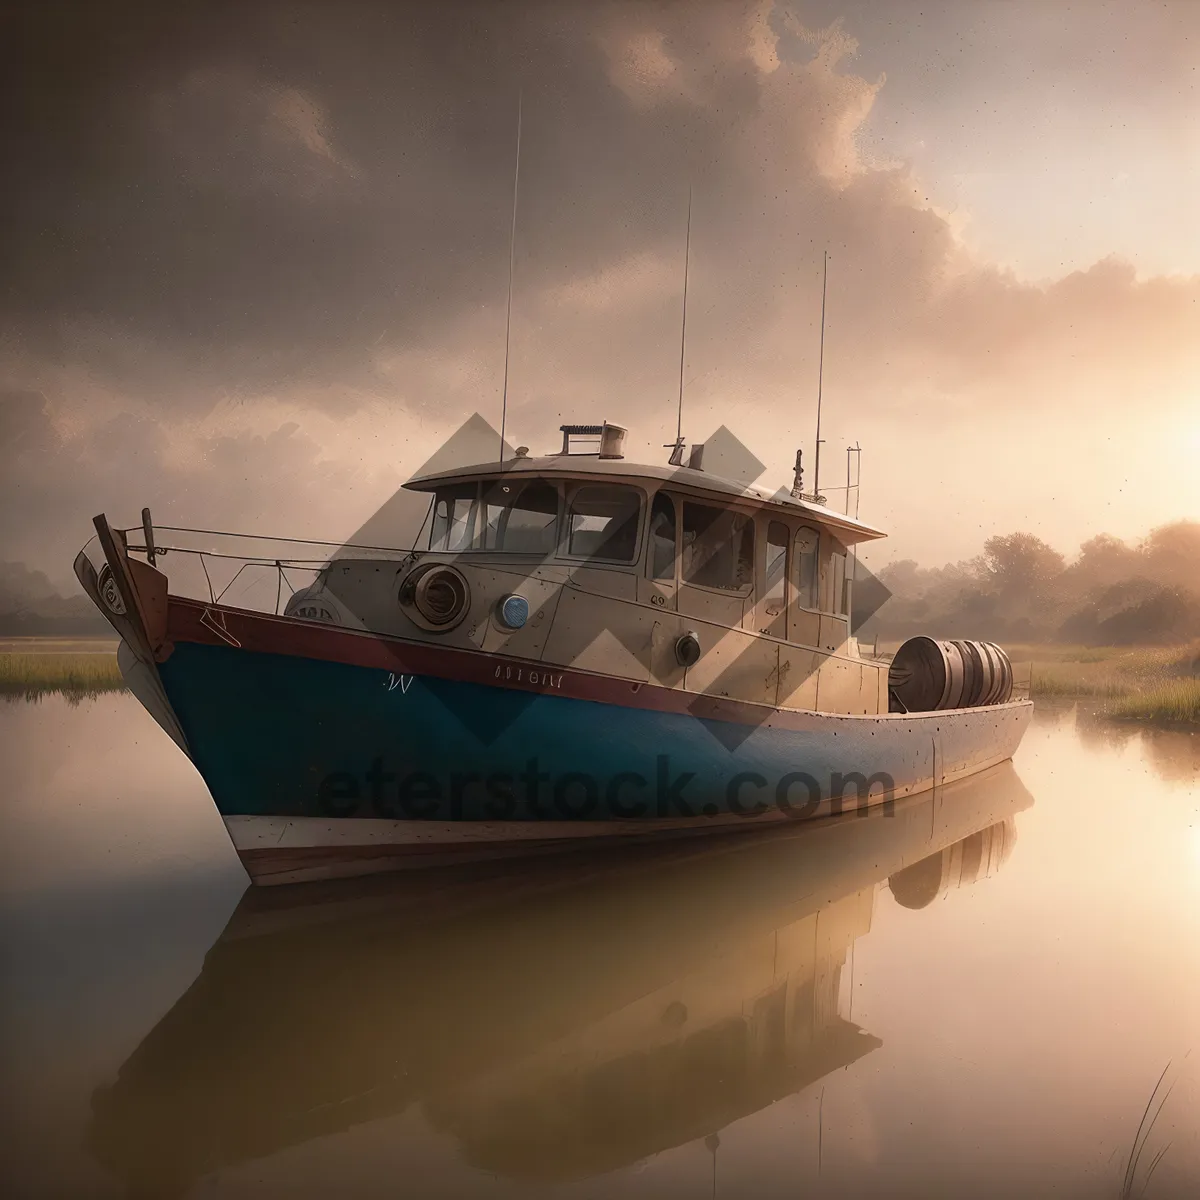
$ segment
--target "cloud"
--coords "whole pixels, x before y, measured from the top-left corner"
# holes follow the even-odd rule
[[[150,106],[150,124],[165,153],[194,188],[237,193],[272,192],[309,201],[329,200],[359,179],[359,170],[332,146],[329,117],[322,105],[300,88],[262,79],[247,71],[227,68],[202,68],[189,72],[179,83],[159,94]]]
[[[13,154],[24,183],[2,197],[11,285],[0,297],[0,369],[12,393],[43,396],[21,436],[41,440],[46,485],[3,447],[9,498],[22,486],[38,537],[131,490],[210,505],[235,524],[286,519],[364,470],[381,479],[475,411],[498,411],[503,354],[516,97],[524,94],[524,120],[510,368],[510,429],[532,446],[562,419],[624,421],[634,443],[656,448],[673,428],[687,189],[694,197],[686,375],[686,420],[699,433],[725,422],[783,477],[808,426],[816,377],[823,251],[831,253],[825,364],[831,436],[875,437],[880,500],[890,507],[906,460],[949,438],[968,446],[986,423],[992,461],[1028,451],[1029,421],[1078,422],[1085,440],[1107,425],[1129,438],[1137,415],[1184,406],[1200,366],[1200,279],[1140,277],[1117,258],[1035,285],[972,253],[911,166],[889,157],[866,135],[892,85],[859,62],[871,47],[867,18],[835,25],[763,3],[609,4],[570,6],[343,6],[289,10],[235,5],[214,23],[199,5],[120,8],[71,32],[37,24],[14,75],[27,124]],[[410,450],[378,444],[376,429],[410,433]],[[1080,472],[1081,497],[1104,498]],[[920,509],[893,512],[916,525]]]
[[[151,505],[156,523],[222,529],[244,529],[286,536],[324,536],[347,532],[401,481],[394,476],[379,475],[345,460],[332,462],[316,442],[291,421],[260,430],[243,427],[225,431],[172,429],[151,415],[122,413],[73,428],[56,421],[45,398],[36,392],[0,392],[0,540],[5,556],[39,566],[57,580],[65,580],[74,554],[92,535],[91,516],[104,510],[116,524],[136,524],[142,506]],[[314,514],[319,515],[320,531],[312,529]]]

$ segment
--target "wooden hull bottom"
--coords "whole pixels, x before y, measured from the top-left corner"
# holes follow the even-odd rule
[[[825,800],[811,811],[796,816],[773,808],[759,814],[660,819],[540,821],[448,821],[262,816],[226,816],[225,825],[244,868],[255,885],[270,886],[351,878],[397,871],[526,858],[575,851],[595,851],[700,838],[741,838],[753,834],[769,837],[799,823],[820,819],[885,818],[893,814],[897,800],[944,793],[948,784],[953,792],[972,785],[972,777],[1008,761],[1008,755],[1000,755],[965,767],[939,781],[926,780],[891,795],[872,794],[854,801]]]

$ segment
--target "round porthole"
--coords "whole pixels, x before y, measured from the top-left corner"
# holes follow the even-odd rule
[[[497,618],[500,624],[509,629],[515,630],[521,628],[526,624],[529,614],[529,605],[527,599],[517,594],[509,594],[501,599],[497,605]]]
[[[413,571],[402,583],[399,596],[400,604],[415,623],[430,631],[443,632],[455,627],[466,614],[470,606],[470,589],[466,579],[456,568],[442,564],[431,564]]]
[[[701,655],[701,645],[697,634],[693,631],[688,631],[680,636],[675,643],[675,652],[678,662],[685,667],[693,666],[699,659]]]

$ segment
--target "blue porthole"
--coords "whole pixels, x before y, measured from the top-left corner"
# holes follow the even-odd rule
[[[526,599],[520,595],[510,594],[502,599],[497,606],[497,614],[500,623],[510,629],[519,629],[526,624],[529,614],[529,605]]]

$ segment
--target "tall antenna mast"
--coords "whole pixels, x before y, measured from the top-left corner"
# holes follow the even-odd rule
[[[820,498],[819,480],[820,458],[822,440],[820,435],[821,424],[823,370],[823,349],[825,329],[826,295],[828,267],[828,254],[827,249],[824,254],[824,265],[822,295],[819,363],[814,465],[813,499],[819,502]]]
[[[522,95],[519,91],[518,100],[518,113],[513,191],[512,217],[510,233],[510,251],[509,260],[505,351],[502,402],[502,414],[498,460],[503,461],[504,456],[510,348],[511,322],[515,247],[515,237],[517,214],[522,117]]]
[[[692,209],[692,189],[689,185],[687,221],[685,241],[685,267],[683,285],[680,362],[679,375],[679,385],[677,415],[677,433],[669,463],[674,466],[682,466],[683,445],[682,428],[682,410],[684,386],[684,369],[686,342],[686,320],[688,279],[690,259],[690,229]]]

